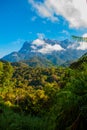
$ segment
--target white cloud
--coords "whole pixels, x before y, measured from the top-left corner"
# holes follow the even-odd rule
[[[71,45],[70,45],[66,48],[71,49],[69,48],[73,49],[82,50],[86,50],[87,48],[87,42],[83,42],[85,41],[81,42],[76,43],[78,42],[76,42]],[[83,37],[87,37],[87,33],[83,34],[82,38]]]
[[[38,39],[35,40],[31,43],[36,46],[42,46],[46,44],[44,40]]]
[[[40,39],[37,39],[33,41],[32,44],[31,49],[32,47],[32,52],[38,52],[44,54],[50,53],[54,51],[60,51],[64,50],[61,46],[57,44],[51,45],[50,43],[46,43],[44,40]]]
[[[42,33],[37,33],[38,38],[40,39],[44,39],[45,37],[46,36]]]
[[[38,38],[32,42],[33,47],[32,45],[32,47],[36,49],[35,47],[37,46],[38,48],[38,46],[42,46],[46,44],[44,40],[43,40],[45,37],[46,36],[42,33],[37,33],[37,36]]]
[[[68,35],[69,35],[69,32],[67,30],[63,30],[62,33]]]
[[[58,44],[51,45],[50,43],[46,43],[45,40],[43,40],[45,37],[46,36],[42,33],[37,33],[38,38],[32,42],[31,49],[32,47],[32,52],[38,52],[44,54],[50,53],[54,51],[61,51],[65,49],[63,48]]]
[[[37,51],[43,54],[52,53],[50,52],[56,51],[60,51],[64,50],[60,45],[56,44],[55,45],[45,44],[47,45]]]
[[[37,47],[33,45],[30,47],[34,50],[38,49],[37,48]]]
[[[74,43],[69,45],[67,48],[68,49],[77,49],[77,48],[79,45],[79,43],[75,42]]]
[[[87,48],[87,42],[83,42],[85,41],[81,42],[80,41],[78,48],[77,46],[77,50],[86,50]],[[83,34],[82,38],[83,37],[87,37],[87,33]]]
[[[51,9],[48,3],[48,0],[47,0],[47,4],[46,2],[42,3],[40,2],[36,2],[33,0],[28,0],[30,4],[31,3],[33,7],[34,8],[35,8],[37,12],[40,16],[44,18],[44,17],[50,19],[52,20],[50,21],[58,21],[58,18],[54,16],[53,11],[52,7]]]
[[[83,37],[87,37],[87,33],[83,34],[82,38]]]
[[[80,42],[78,48],[77,46],[77,50],[86,50],[87,48],[87,42]]]
[[[44,18],[50,19],[52,21],[58,21],[59,17],[59,16],[63,16],[69,23],[70,27],[74,27],[76,28],[83,27],[87,27],[87,5],[86,0],[45,0],[42,2],[35,2],[35,0],[28,0],[29,2],[30,3],[31,3],[34,9],[35,9],[39,16],[43,17]]]
[[[35,16],[34,16],[30,19],[33,21],[34,21],[38,18]]]

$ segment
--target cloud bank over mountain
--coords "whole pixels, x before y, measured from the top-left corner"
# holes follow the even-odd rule
[[[52,53],[54,51],[61,51],[66,49],[63,48],[58,44],[51,45],[50,43],[46,43],[45,40],[41,39],[37,38],[39,39],[37,39],[32,42],[32,47],[31,45],[32,51],[33,52],[38,52],[43,54]]]

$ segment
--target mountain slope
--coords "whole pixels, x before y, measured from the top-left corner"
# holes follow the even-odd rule
[[[87,53],[86,53],[81,57],[77,60],[77,61],[72,63],[70,66],[70,68],[82,70],[86,68],[87,68]]]
[[[40,57],[34,56],[36,57],[33,57],[28,60],[24,60],[19,62],[19,63],[23,63],[29,66],[34,67],[52,67],[53,66],[52,62],[46,59],[47,58]]]

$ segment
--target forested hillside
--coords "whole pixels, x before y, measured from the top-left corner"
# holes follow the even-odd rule
[[[10,63],[6,62],[0,62],[0,130],[86,130],[87,118],[87,62],[86,58],[87,59],[86,55],[85,55],[76,62],[72,64],[68,68],[58,67],[41,68],[39,67],[33,68],[35,67],[30,67],[24,64],[17,64],[11,65]]]

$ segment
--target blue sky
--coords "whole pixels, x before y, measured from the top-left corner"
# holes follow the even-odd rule
[[[18,51],[21,47],[22,46],[24,41],[29,40],[34,40],[40,35],[38,34],[43,34],[45,38],[55,39],[62,40],[68,38],[70,38],[71,35],[82,35],[86,33],[87,33],[87,9],[86,0],[83,0],[84,1],[82,4],[82,0],[64,0],[54,0],[1,0],[0,3],[0,57],[2,57],[7,54],[13,51]],[[79,2],[78,7],[76,6],[77,5],[77,2]],[[83,6],[84,8],[86,10],[83,10]],[[75,1],[76,3],[76,5],[75,6]],[[86,14],[83,13],[85,12]],[[73,5],[72,3],[73,1]]]

